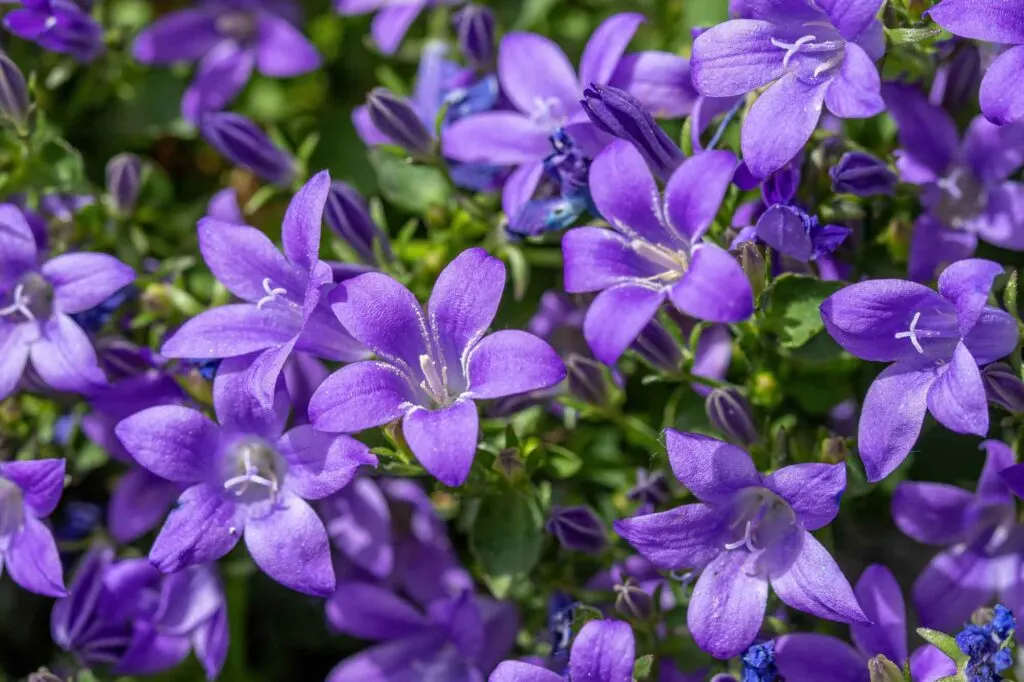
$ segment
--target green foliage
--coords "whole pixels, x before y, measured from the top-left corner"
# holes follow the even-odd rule
[[[823,300],[840,289],[844,285],[840,282],[826,281],[803,275],[787,273],[777,278],[762,296],[763,314],[761,329],[778,336],[783,347],[789,349],[796,349],[805,345],[823,330],[824,326],[819,308]]]

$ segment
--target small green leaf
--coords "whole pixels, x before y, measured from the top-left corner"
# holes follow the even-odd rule
[[[1019,274],[1016,269],[1012,269],[1010,273],[1006,287],[1004,291],[1003,301],[1005,309],[1015,318],[1019,320],[1018,301],[1019,279]]]
[[[644,680],[651,674],[654,658],[652,654],[648,654],[637,659],[634,664],[633,675],[634,680]]]
[[[582,460],[579,455],[566,448],[554,444],[550,444],[545,447],[548,453],[547,462],[548,467],[554,470],[554,475],[559,478],[568,478],[576,474],[582,466]]]
[[[954,638],[947,634],[934,630],[926,628],[918,628],[917,632],[924,640],[933,645],[953,660],[959,665],[962,661],[967,660],[967,656],[961,652]]]
[[[902,28],[898,29],[888,29],[886,33],[891,44],[895,46],[916,44],[930,39],[941,34],[943,30],[932,28]]]
[[[370,162],[376,172],[381,192],[387,200],[399,207],[417,215],[424,215],[432,207],[443,206],[447,203],[450,195],[450,187],[443,173],[436,168],[414,164],[379,147],[370,151]]]
[[[765,302],[763,328],[779,336],[782,346],[788,349],[800,348],[824,328],[819,308],[823,300],[843,286],[841,282],[825,281],[809,276],[786,273],[776,279],[762,297]]]
[[[482,499],[470,536],[470,549],[483,566],[486,573],[493,577],[508,576],[529,572],[539,560],[542,545],[541,520],[539,512],[529,498],[513,490],[505,490]]]

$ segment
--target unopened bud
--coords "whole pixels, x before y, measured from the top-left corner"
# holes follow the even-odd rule
[[[7,118],[14,123],[18,130],[23,132],[27,131],[30,106],[27,84],[18,66],[8,57],[0,52],[0,111]]]
[[[832,187],[834,192],[853,194],[859,197],[866,197],[879,194],[890,195],[894,193],[897,182],[897,176],[883,161],[869,154],[861,152],[848,152],[842,156],[838,163],[830,169],[829,173],[832,180]]]
[[[630,348],[636,352],[656,369],[669,374],[677,372],[682,362],[682,354],[676,340],[658,320],[652,320],[641,332]]]
[[[469,4],[455,14],[453,20],[459,47],[470,66],[479,71],[489,71],[493,69],[495,60],[495,21],[494,14],[489,8],[474,4]]]
[[[654,601],[651,595],[644,591],[634,578],[627,578],[623,584],[618,584],[613,587],[616,594],[615,607],[618,612],[629,618],[636,620],[647,620],[654,612]]]
[[[251,120],[239,114],[228,112],[218,112],[205,114],[202,120],[201,131],[205,139],[221,154],[234,163],[248,169],[265,180],[274,184],[286,185],[293,179],[295,172],[295,163],[290,155],[276,146],[261,128]]]
[[[551,515],[546,525],[547,530],[556,537],[560,544],[566,549],[591,554],[597,554],[603,551],[607,545],[607,533],[603,523],[592,509],[586,506],[564,507],[555,506],[552,510]]]
[[[128,215],[134,211],[141,190],[142,161],[138,156],[128,153],[117,154],[106,165],[106,189],[112,205],[116,212],[121,215]]]
[[[905,679],[902,670],[893,662],[880,653],[868,661],[868,666],[870,682],[904,682]]]
[[[341,181],[335,181],[331,183],[324,214],[327,225],[354,249],[364,264],[378,264],[377,251],[386,258],[390,258],[392,253],[387,237],[371,218],[365,200],[354,188]]]
[[[988,400],[1012,413],[1024,412],[1024,383],[1008,364],[1000,363],[994,363],[985,367],[982,371],[982,378]]]
[[[518,451],[514,448],[507,448],[500,451],[494,463],[494,468],[504,474],[507,479],[511,481],[519,480],[525,470],[522,460],[518,456]]]
[[[730,387],[713,389],[707,397],[705,404],[707,415],[713,426],[726,437],[728,441],[742,447],[748,447],[756,443],[759,439],[758,430],[753,418],[752,409],[746,398],[737,389]]]
[[[610,396],[606,371],[603,365],[591,359],[574,353],[569,355],[566,361],[568,387],[571,395],[589,404],[597,406],[605,406],[609,404]]]
[[[369,115],[375,126],[394,143],[402,147],[414,156],[425,157],[432,155],[434,147],[433,137],[409,102],[384,88],[376,87],[368,94],[367,103]]]

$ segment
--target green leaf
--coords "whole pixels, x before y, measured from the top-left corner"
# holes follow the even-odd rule
[[[909,45],[919,43],[930,39],[941,34],[943,30],[932,28],[901,28],[897,29],[888,29],[886,33],[891,44],[896,46],[901,45]]]
[[[376,172],[381,192],[388,201],[401,208],[418,215],[423,215],[432,207],[446,205],[450,195],[450,187],[443,173],[436,168],[414,164],[383,149],[376,148],[370,151],[370,162]]]
[[[967,656],[961,652],[954,638],[947,634],[934,630],[926,628],[918,628],[917,632],[924,640],[933,645],[956,662],[958,666],[962,661],[967,660]]]
[[[1012,269],[1010,273],[1008,281],[1004,291],[1003,299],[1004,307],[1014,318],[1019,319],[1018,302],[1019,278],[1019,274],[1016,269]]]
[[[824,281],[810,276],[787,273],[777,278],[763,296],[766,302],[762,328],[779,336],[782,346],[788,349],[800,348],[824,328],[819,308],[822,301],[844,285],[840,282]]]
[[[632,677],[633,675],[634,680],[644,680],[651,674],[654,658],[652,654],[648,654],[637,659],[635,662]]]
[[[554,470],[554,475],[559,478],[568,478],[576,474],[582,466],[583,462],[579,455],[568,449],[554,444],[550,444],[544,447],[549,454],[547,458],[547,465]]]
[[[505,490],[482,499],[470,536],[470,548],[474,555],[482,564],[486,573],[493,577],[509,576],[529,572],[539,560],[543,538],[541,531],[542,520],[539,511],[529,498],[515,491]]]

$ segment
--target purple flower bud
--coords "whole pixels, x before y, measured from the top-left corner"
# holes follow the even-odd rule
[[[983,60],[981,52],[977,46],[968,41],[960,40],[951,40],[937,45],[940,55],[948,50],[952,56],[938,66],[929,95],[929,101],[936,106],[940,106],[948,111],[955,112],[963,108],[969,101],[976,100],[983,74]]]
[[[661,180],[666,180],[684,159],[683,153],[654,119],[650,112],[633,96],[617,88],[591,83],[584,91],[584,98],[581,103],[591,121],[605,132],[632,143],[645,159],[652,170]]]
[[[22,73],[15,63],[5,55],[0,52],[0,112],[14,123],[20,131],[25,131],[28,123],[30,104],[26,81]]]
[[[894,193],[897,180],[896,174],[881,160],[870,154],[855,151],[844,154],[836,165],[831,168],[829,172],[832,182],[832,187],[834,192],[853,194],[860,197],[865,197],[881,194],[890,195]]]
[[[658,320],[652,320],[641,332],[630,348],[636,352],[645,360],[658,370],[668,374],[675,373],[679,368],[682,361],[682,354],[676,340]]]
[[[122,215],[127,215],[134,211],[141,187],[142,161],[138,156],[128,153],[117,154],[106,165],[106,187],[108,195],[116,212]]]
[[[388,238],[371,218],[364,198],[351,186],[341,181],[333,181],[330,188],[324,214],[327,225],[355,250],[362,262],[368,264],[379,264],[375,244],[385,258],[390,259],[392,254]]]
[[[204,137],[215,149],[232,162],[250,170],[270,183],[286,186],[294,178],[295,166],[292,156],[275,146],[268,136],[251,120],[239,114],[227,112],[206,113],[201,122],[201,131]]]
[[[605,526],[590,507],[585,506],[563,507],[555,506],[546,525],[547,530],[556,537],[562,547],[571,551],[577,551],[589,554],[597,554],[603,551],[607,545],[607,536]]]
[[[1019,413],[1024,412],[1024,382],[1015,374],[1010,366],[1003,363],[994,363],[985,367],[982,371],[982,377],[988,400],[1012,413]]]
[[[470,66],[479,71],[484,72],[493,70],[495,61],[495,21],[494,14],[489,8],[474,4],[469,4],[453,16],[453,24],[456,31],[458,44],[460,49]]]
[[[636,513],[639,515],[653,512],[656,506],[668,500],[671,492],[668,486],[664,472],[656,471],[649,473],[644,469],[638,469],[636,473],[636,483],[626,494],[629,499],[642,502],[641,507]]]
[[[367,101],[369,115],[373,123],[384,135],[414,156],[425,157],[432,155],[434,147],[433,137],[408,100],[398,97],[385,88],[377,87],[372,90],[368,96]]]
[[[816,216],[811,216],[798,207],[781,204],[776,204],[768,209],[759,219],[755,229],[757,237],[781,254],[803,262],[808,262],[835,251],[851,232],[850,228],[834,225],[822,226]]]
[[[589,358],[574,354],[570,354],[566,361],[568,384],[569,391],[571,395],[589,404],[597,406],[605,406],[609,403],[610,395],[606,373],[603,365]]]
[[[623,584],[616,584],[613,588],[616,595],[615,604],[616,610],[628,618],[636,620],[646,620],[654,614],[654,601],[651,595],[642,589],[635,579],[628,577]]]
[[[729,387],[713,389],[707,397],[705,404],[707,415],[713,426],[731,442],[742,447],[748,447],[756,443],[759,439],[758,430],[754,421],[751,406],[744,396],[736,388]]]

